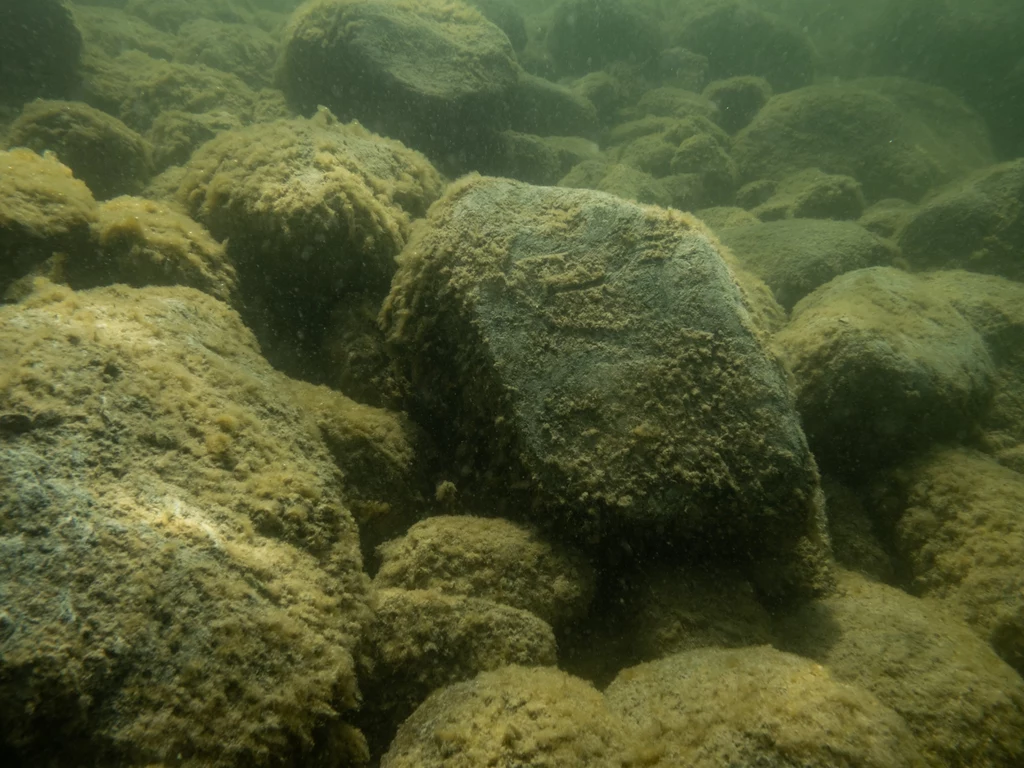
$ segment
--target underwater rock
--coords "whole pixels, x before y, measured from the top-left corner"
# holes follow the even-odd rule
[[[778,623],[783,648],[820,661],[836,679],[865,688],[902,716],[919,741],[921,758],[932,768],[1016,768],[1024,759],[1024,680],[965,625],[933,603],[919,599],[852,573],[842,572],[839,593],[806,604]]]
[[[1024,472],[1024,284],[995,276],[957,270],[940,270],[926,276],[931,291],[944,297],[966,318],[985,341],[996,367],[995,390],[991,403],[982,416],[972,436],[977,446],[1004,465],[1018,472]]]
[[[790,323],[775,336],[775,345],[793,373],[802,423],[815,454],[825,470],[840,475],[856,475],[906,458],[932,441],[965,435],[981,414],[993,391],[994,366],[985,342],[966,319],[941,296],[930,291],[927,281],[892,268],[877,267],[844,273],[795,304]]]
[[[932,196],[907,220],[897,239],[909,263],[915,267],[925,269],[962,269],[990,273],[1017,280],[1024,279],[1024,210],[1024,158],[986,168],[964,180],[952,183]]]
[[[739,175],[736,164],[720,142],[712,134],[702,133],[681,141],[672,157],[669,168],[673,174],[696,174],[700,179],[706,202],[711,205],[726,205],[734,199]]]
[[[214,239],[204,227],[168,204],[136,197],[122,196],[102,204],[98,209],[93,235],[99,247],[97,258],[69,260],[66,276],[75,288],[121,283],[138,287],[164,285],[191,286],[237,308],[240,304],[236,271],[226,255],[224,247]]]
[[[341,501],[344,480],[313,423],[294,402],[236,314],[221,302],[192,288],[103,288],[78,293],[38,280],[36,292],[19,303],[0,308],[0,413],[21,415],[29,428],[0,435],[0,588],[5,596],[0,633],[0,728],[5,754],[26,765],[175,763],[182,766],[299,765],[342,761],[340,736],[351,746],[361,740],[338,713],[356,707],[358,696],[353,649],[370,615],[368,578],[363,574],[356,525]]]
[[[477,164],[480,172],[545,186],[555,184],[578,164],[601,157],[595,143],[576,137],[539,136],[508,131],[503,131],[498,136],[496,151],[489,157]]]
[[[621,768],[625,765],[641,765],[640,748],[633,746],[633,737],[621,720],[610,711],[603,695],[588,683],[554,668],[510,666],[480,674],[473,680],[450,685],[432,694],[402,726],[381,764],[381,768],[448,768],[452,766],[527,765],[537,768]]]
[[[297,9],[287,29],[278,80],[293,105],[301,112],[309,112],[323,104],[344,120],[356,119],[369,128],[431,154],[439,160],[462,153],[474,158],[482,153],[488,133],[508,127],[508,99],[517,77],[514,52],[506,35],[471,6],[445,0],[416,0],[402,4],[379,0],[316,0]]]
[[[25,276],[55,256],[77,258],[91,254],[91,225],[96,221],[97,205],[88,187],[51,155],[41,156],[28,149],[20,148],[8,152],[0,151],[0,296],[7,289],[12,281]]]
[[[561,187],[579,189],[590,189],[610,193],[626,200],[666,207],[673,205],[672,195],[668,188],[649,173],[622,163],[612,163],[602,160],[586,160],[572,168],[557,184]]]
[[[848,220],[856,220],[862,215],[865,203],[860,183],[851,176],[823,173],[815,168],[810,168],[784,178],[774,185],[771,194],[764,200],[750,207],[755,215],[762,221],[772,221],[791,218]],[[758,183],[754,181],[748,188]]]
[[[877,236],[895,241],[899,233],[917,208],[915,204],[896,198],[885,198],[865,208],[857,223]]]
[[[175,109],[168,109],[161,112],[152,123],[146,134],[153,148],[153,161],[156,169],[162,171],[173,165],[185,165],[195,149],[224,131],[239,130],[244,126],[242,120],[231,112],[219,111],[193,113]]]
[[[596,138],[599,128],[596,108],[588,99],[571,89],[525,72],[521,72],[509,94],[510,112],[510,128],[515,131],[543,136],[554,136]]]
[[[323,441],[334,457],[345,478],[345,503],[359,526],[359,533],[365,560],[371,561],[379,544],[402,534],[424,514],[426,497],[434,491],[423,472],[432,460],[431,446],[423,432],[402,412],[363,405],[332,389],[291,379],[287,382],[293,396],[308,417],[317,423]]]
[[[851,176],[860,182],[867,202],[895,196],[915,203],[932,188],[992,163],[993,156],[985,125],[977,115],[947,90],[898,78],[875,78],[839,84],[812,86],[774,96],[747,127],[736,135],[732,152],[745,182],[765,178],[780,180],[812,166],[826,173]]]
[[[941,601],[992,646],[1005,661],[1020,672],[1024,672],[1024,556],[1024,477],[985,455],[966,448],[941,449],[892,474],[885,486],[887,514],[894,516],[896,543],[909,565],[914,593]]]
[[[659,87],[645,90],[634,105],[619,110],[619,122],[628,122],[640,120],[646,117],[657,117],[682,119],[691,118],[713,120],[718,117],[718,106],[700,94],[673,87]]]
[[[829,477],[824,477],[823,483],[826,499],[830,539],[836,562],[848,569],[884,583],[891,583],[895,577],[895,560],[879,537],[878,530],[888,532],[891,527],[887,521],[877,521],[877,515],[872,515],[861,494]]]
[[[76,26],[71,11],[61,0],[4,0],[0,10],[0,104],[19,106],[36,98],[70,98],[80,82],[79,66],[83,43],[81,34]]]
[[[771,615],[757,600],[751,582],[729,569],[703,563],[691,566],[667,565],[643,568],[643,572],[628,579],[627,592],[619,598],[622,606],[619,632],[625,636],[624,641],[630,652],[629,664],[656,660],[672,654],[704,647],[722,648],[763,645],[771,642]]]
[[[144,134],[151,129],[161,114],[168,110],[179,110],[195,114],[229,112],[246,124],[257,118],[271,119],[284,116],[283,105],[263,104],[264,96],[251,89],[238,76],[198,64],[187,64],[158,60],[139,51],[128,50],[114,58],[93,52],[87,56],[83,66],[83,100],[95,108],[117,117],[132,129]]]
[[[156,59],[173,60],[178,43],[174,35],[160,31],[141,19],[120,9],[101,5],[85,5],[78,1],[74,5],[74,18],[81,31],[87,49],[92,47],[110,57],[116,57],[127,50],[138,50]]]
[[[547,50],[561,75],[581,75],[598,70],[615,61],[644,61],[656,54],[663,45],[663,37],[655,22],[635,6],[621,0],[563,0],[554,10],[554,17],[546,38]]]
[[[435,516],[415,524],[401,537],[383,544],[378,550],[382,565],[373,580],[376,588],[429,589],[445,594],[482,598],[531,612],[555,628],[566,625],[586,615],[595,589],[595,575],[592,568],[580,557],[563,548],[543,540],[534,530],[502,519],[467,516]]]
[[[248,9],[249,3],[232,0],[118,0],[123,4],[125,13],[141,18],[157,29],[176,35],[183,25],[190,21],[200,18],[235,24],[252,24],[254,20],[252,13]]]
[[[385,747],[394,735],[396,728],[434,691],[447,685],[471,679],[479,673],[512,664],[527,666],[548,666],[556,663],[556,641],[550,626],[531,612],[486,599],[441,593],[432,589],[385,589],[374,589],[374,618],[368,627],[358,651],[359,679],[365,695],[358,720],[374,746]]]
[[[271,85],[278,52],[278,43],[273,36],[255,26],[201,19],[193,19],[184,23],[178,31],[174,57],[176,61],[187,64],[202,64],[218,70],[236,75],[251,88],[258,89]]]
[[[411,410],[453,460],[470,464],[480,483],[496,482],[504,495],[521,484],[534,496],[535,514],[575,541],[621,543],[620,539],[727,550],[756,569],[758,586],[770,591],[810,585],[820,529],[818,478],[782,370],[765,347],[742,291],[711,237],[695,219],[679,212],[642,206],[594,191],[530,186],[502,179],[469,177],[449,188],[404,250],[381,318],[402,373]],[[785,575],[790,566],[807,572]]]
[[[738,649],[711,648],[688,651],[623,670],[604,692],[610,709],[624,718],[636,733],[646,736],[648,750],[660,759],[650,764],[709,768],[738,765],[772,768],[834,768],[839,765],[865,768],[923,768],[918,743],[902,718],[864,688],[835,680],[826,669],[812,661],[766,646]]]
[[[528,35],[524,18],[516,4],[515,0],[468,0],[468,4],[478,9],[487,20],[499,27],[506,35],[516,51],[523,51],[528,41]]]
[[[72,169],[76,178],[85,182],[97,200],[105,200],[119,195],[139,193],[153,174],[152,149],[148,142],[117,119],[80,102],[36,100],[26,106],[6,134],[9,147],[27,147],[41,154],[47,150],[54,152],[59,160]]]
[[[409,235],[412,217],[421,216],[443,188],[442,178],[424,156],[397,142],[374,135],[357,124],[340,124],[324,109],[312,119],[279,120],[217,135],[192,155],[178,193],[194,217],[206,225],[217,239],[228,239],[228,250],[238,269],[242,292],[249,308],[247,318],[258,330],[267,355],[287,370],[323,354],[321,343],[333,304],[344,294],[371,293],[379,297],[385,295],[395,267],[394,259]]]
[[[702,96],[717,106],[717,121],[728,133],[732,134],[747,126],[773,95],[771,84],[762,77],[747,75],[712,81],[702,92]]]
[[[715,230],[721,241],[730,248],[743,266],[769,285],[776,300],[789,312],[800,299],[839,275],[855,270],[875,266],[890,266],[899,255],[899,250],[891,243],[871,234],[855,223],[812,219],[791,219],[744,226],[729,226]]]
[[[759,76],[768,81],[777,93],[810,85],[814,78],[814,50],[807,36],[778,17],[760,10],[750,4],[725,0],[720,2],[698,4],[695,10],[685,13],[679,21],[679,30],[673,37],[680,45],[708,57],[711,81],[740,76]]]

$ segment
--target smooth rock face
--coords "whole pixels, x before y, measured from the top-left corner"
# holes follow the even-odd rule
[[[344,119],[356,119],[372,129],[426,151],[455,152],[465,150],[464,142],[473,143],[488,127],[497,130],[507,127],[507,95],[516,81],[515,57],[510,41],[500,29],[471,7],[441,0],[419,0],[414,3],[398,3],[375,0],[319,0],[296,11],[286,35],[279,82],[291,101],[304,111],[323,104]]]
[[[471,177],[452,187],[407,246],[381,316],[405,373],[414,413],[430,426],[446,451],[509,482],[511,472],[527,476],[548,519],[574,536],[604,538],[615,532],[694,542],[708,536],[750,556],[781,555],[807,532],[816,513],[817,477],[783,374],[752,323],[742,292],[710,236],[696,220],[678,212],[637,205],[599,192],[530,186],[501,179]]]

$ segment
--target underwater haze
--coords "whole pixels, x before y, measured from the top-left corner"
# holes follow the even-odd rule
[[[0,766],[36,768],[1021,768],[1024,746],[1024,2],[997,0],[0,0]]]

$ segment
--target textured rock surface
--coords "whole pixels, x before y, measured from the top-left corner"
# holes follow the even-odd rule
[[[791,562],[793,548],[816,530],[819,483],[781,370],[763,345],[742,292],[710,237],[697,221],[678,212],[640,206],[596,192],[527,186],[506,180],[470,177],[450,189],[405,249],[382,317],[405,375],[414,416],[423,420],[446,452],[505,483],[527,477],[543,517],[574,537],[656,537],[658,541],[727,542],[752,561]]]
[[[917,268],[965,269],[994,274],[1017,280],[1024,278],[1024,207],[1020,204],[1024,196],[1024,159],[989,167],[960,182],[952,184],[927,200],[909,219],[899,234],[898,241],[908,261]]]
[[[8,152],[0,151],[0,293],[7,289],[11,281],[24,276],[58,254],[72,254],[72,258],[90,255],[90,226],[96,221],[97,205],[91,193],[84,183],[74,178],[71,170],[51,156],[42,157],[30,150],[21,148]]]
[[[304,112],[323,104],[346,120],[355,119],[374,130],[443,158],[479,146],[488,129],[499,130],[508,126],[507,99],[517,77],[513,48],[503,32],[472,7],[442,0],[414,0],[398,3],[375,0],[317,0],[300,8],[293,17],[286,35],[278,80],[294,105]]]
[[[538,768],[613,768],[640,763],[640,751],[632,747],[632,736],[622,722],[609,709],[602,694],[585,682],[552,668],[527,668],[511,666],[482,674],[473,680],[449,686],[433,693],[402,727],[381,763],[382,768],[467,768],[484,765],[529,765]]]
[[[855,475],[900,459],[932,440],[965,435],[991,397],[995,369],[985,342],[966,319],[940,295],[931,293],[927,281],[895,269],[878,267],[845,273],[809,295],[794,307],[791,323],[776,335],[774,342],[795,376],[798,407],[815,454],[827,470]]]
[[[954,448],[939,450],[893,474],[889,482],[889,513],[895,517],[896,542],[909,564],[916,593],[942,600],[952,613],[957,614],[1019,672],[1024,671],[1024,545],[1024,521],[1020,513],[1024,505],[1024,477],[980,453],[968,449]]]
[[[876,266],[890,266],[900,253],[894,245],[875,236],[855,223],[805,219],[792,219],[753,225],[717,229],[717,233],[722,242],[730,248],[744,267],[767,283],[777,301],[789,311],[799,300],[837,276],[854,270]]]
[[[732,650],[709,648],[680,653],[622,671],[605,692],[610,708],[623,717],[638,733],[647,735],[650,750],[660,758],[654,765],[683,765],[695,768],[719,768],[724,765],[748,765],[768,768],[858,766],[877,768],[923,766],[916,741],[902,718],[863,688],[834,680],[825,668],[809,660],[765,646]]]
[[[838,594],[811,602],[780,624],[782,648],[818,660],[840,681],[854,683],[872,692],[880,701],[901,714],[917,738],[927,765],[937,768],[1010,768],[1024,761],[1024,680],[968,628],[933,604],[853,574],[843,574]]]
[[[984,124],[979,117],[948,91],[898,78],[876,78],[834,85],[816,85],[775,96],[745,129],[736,136],[733,153],[744,181],[768,178],[778,179],[813,166],[826,173],[852,176],[861,183],[868,203],[892,196],[915,202],[931,189],[992,162],[993,156]]]
[[[203,293],[188,288],[132,289],[117,287],[74,293],[40,281],[36,294],[1,310],[0,329],[0,591],[4,595],[0,639],[0,727],[5,745],[29,765],[59,762],[177,762],[183,766],[298,765],[309,759],[339,760],[345,727],[336,713],[355,706],[358,696],[352,650],[369,616],[367,578],[362,572],[356,525],[341,503],[341,475],[311,422],[295,406],[234,311]],[[329,722],[336,735],[325,741],[315,736]]]
[[[71,12],[60,0],[5,0],[0,12],[0,104],[20,105],[36,98],[62,98],[70,96],[79,83],[79,60],[82,48],[82,37],[74,22]]]
[[[374,578],[374,586],[410,589],[430,589],[446,594],[483,598],[531,612],[554,626],[568,623],[585,615],[594,591],[594,572],[582,559],[543,540],[533,531],[505,520],[462,516],[439,516],[419,522],[402,537],[380,546],[381,566]]]
[[[38,100],[26,106],[7,134],[7,144],[12,147],[27,147],[39,153],[52,150],[61,162],[71,168],[76,178],[84,181],[96,198],[102,200],[124,194],[132,194],[140,191],[153,173],[151,148],[148,142],[115,118],[79,102]]]

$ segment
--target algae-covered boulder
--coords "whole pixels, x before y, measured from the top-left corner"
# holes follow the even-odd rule
[[[97,205],[88,187],[73,176],[72,171],[50,155],[41,156],[28,149],[20,148],[8,152],[0,151],[0,294],[15,280],[23,276],[58,254],[74,257],[88,252],[91,238],[90,227],[96,220]]]
[[[996,274],[1013,279],[1024,279],[1024,207],[1020,204],[1024,196],[1024,160],[1017,160],[987,168],[962,181],[953,183],[928,199],[918,210],[909,217],[898,238],[907,260],[916,268],[955,268]]]
[[[513,48],[504,33],[473,8],[457,1],[425,0],[397,3],[380,0],[315,0],[296,11],[286,33],[278,80],[291,101],[301,111],[308,112],[323,104],[344,120],[357,119],[369,128],[440,156],[478,149],[486,131],[507,128],[507,97],[517,78]]]
[[[548,52],[560,73],[581,75],[604,68],[608,64],[619,61],[644,61],[656,53],[663,44],[663,36],[656,23],[633,4],[620,0],[563,0],[555,9],[552,23],[546,38]]]
[[[647,736],[649,750],[659,758],[651,764],[708,768],[736,765],[770,768],[834,768],[841,765],[862,768],[923,768],[918,744],[903,718],[862,687],[835,680],[825,668],[809,660],[765,646],[732,650],[713,648],[688,651],[623,670],[605,691],[609,709],[623,717],[637,733]]]
[[[649,173],[623,163],[611,163],[598,159],[590,159],[582,162],[575,166],[558,182],[558,186],[570,188],[599,190],[629,200],[668,207],[673,203],[672,195],[668,187]]]
[[[680,27],[674,38],[680,45],[708,57],[710,80],[716,80],[739,76],[759,76],[768,81],[777,93],[811,84],[814,76],[814,50],[806,35],[780,18],[756,8],[754,4],[729,0],[717,0],[713,2],[698,3],[679,20]]]
[[[848,220],[857,220],[863,212],[865,203],[861,184],[851,176],[835,174],[826,174],[815,168],[809,168],[786,177],[780,181],[762,180],[746,185],[745,189],[752,194],[760,186],[765,198],[749,206],[754,214],[762,221],[772,221],[789,218],[802,218]]]
[[[92,229],[98,248],[97,258],[90,260],[74,260],[68,264],[67,274],[70,282],[77,288],[118,282],[140,287],[151,285],[185,285],[193,287],[236,307],[239,303],[237,276],[233,264],[228,260],[223,245],[217,242],[204,227],[168,204],[131,196],[122,196],[106,202],[99,207]]]
[[[730,248],[744,267],[767,283],[779,303],[788,310],[809,293],[841,274],[862,268],[890,265],[899,255],[899,250],[892,244],[870,233],[855,223],[806,219],[792,219],[742,226],[727,227],[715,230],[723,243]]]
[[[812,601],[779,622],[782,648],[818,660],[839,681],[855,684],[873,693],[880,701],[900,714],[918,739],[920,757],[932,768],[1013,768],[1024,762],[1024,680],[968,628],[937,605],[851,573],[841,573],[838,593]]]
[[[82,49],[82,36],[76,26],[70,10],[61,0],[5,0],[0,7],[0,103],[17,106],[37,98],[64,98],[71,95],[79,83],[79,61]]]
[[[27,147],[41,153],[49,149],[84,182],[97,199],[103,200],[120,195],[140,192],[153,172],[151,146],[142,137],[115,118],[80,102],[38,100],[27,105],[8,131],[7,142],[10,147]]]
[[[759,585],[784,581],[779,568],[795,562],[794,547],[806,545],[817,523],[818,480],[782,370],[763,345],[749,306],[713,239],[695,219],[677,211],[642,206],[594,191],[530,186],[502,179],[470,177],[450,188],[405,248],[381,317],[399,365],[414,418],[422,420],[446,453],[478,470],[478,482],[529,486],[537,514],[574,539],[621,537],[670,542],[726,542],[731,554],[762,565]]]
[[[868,203],[891,196],[915,202],[932,188],[991,163],[993,156],[985,125],[977,115],[952,94],[943,89],[897,78],[876,78],[829,85],[815,85],[773,97],[748,126],[736,135],[733,151],[744,181],[766,178],[779,179],[812,166],[826,173],[852,176],[861,183]]]
[[[717,120],[724,130],[732,134],[749,124],[756,114],[768,101],[774,92],[770,83],[762,77],[747,75],[727,78],[711,82],[703,91],[702,96],[710,101],[718,107]]]
[[[402,533],[423,514],[427,490],[433,491],[424,477],[424,468],[430,461],[429,443],[422,432],[404,413],[361,404],[332,389],[290,379],[288,384],[292,394],[307,415],[315,421],[324,442],[345,474],[345,502],[358,524],[364,555],[371,560],[377,545]]]
[[[441,768],[492,765],[528,765],[538,768],[620,768],[626,765],[641,765],[643,751],[622,721],[610,711],[602,694],[589,684],[553,668],[510,666],[480,674],[473,680],[448,686],[432,694],[402,726],[381,764],[382,768]]]
[[[877,267],[845,273],[810,294],[794,307],[791,323],[776,335],[775,343],[795,376],[798,407],[815,454],[827,469],[854,474],[897,460],[937,439],[957,438],[966,434],[992,395],[994,367],[984,340],[958,311],[940,295],[933,294],[924,280],[892,268]]]
[[[909,564],[915,591],[926,597],[937,598],[988,641],[1001,657],[1020,672],[1024,672],[1024,530],[1020,509],[1024,508],[1024,477],[981,453],[963,448],[941,449],[894,473],[887,485],[887,511],[894,517],[897,545]]]
[[[228,239],[229,252],[238,268],[243,295],[253,302],[251,315],[270,330],[262,334],[270,355],[317,349],[333,303],[344,293],[370,292],[383,297],[395,268],[394,259],[407,240],[412,217],[421,215],[442,190],[442,178],[422,155],[395,141],[378,137],[356,124],[342,125],[325,109],[312,119],[280,120],[220,134],[192,155],[178,193],[194,217],[207,226],[216,239]]]
[[[278,44],[273,36],[251,24],[229,23],[200,18],[187,21],[178,30],[178,44],[175,51],[176,61],[192,64],[201,63],[218,70],[236,75],[253,89],[269,86],[272,82]]]
[[[303,765],[310,761],[345,762],[361,742],[338,715],[358,703],[353,650],[368,616],[368,581],[362,571],[356,524],[341,503],[342,477],[313,424],[292,401],[237,315],[221,302],[191,288],[104,288],[74,293],[41,281],[34,295],[0,310],[0,589],[0,751],[16,765],[175,763],[182,766]]]
[[[512,664],[527,666],[549,666],[556,662],[556,641],[550,626],[531,612],[486,599],[444,594],[432,589],[376,589],[374,593],[374,618],[368,627],[358,652],[361,685],[366,692],[360,714],[360,722],[371,741],[385,747],[399,724],[437,688],[473,678],[478,673]]]
[[[484,598],[531,612],[553,626],[562,626],[586,614],[593,596],[595,576],[592,568],[578,556],[539,537],[535,531],[499,518],[492,519],[467,516],[437,516],[417,523],[403,536],[380,546],[381,567],[374,578],[374,586],[435,590],[442,593]]]

